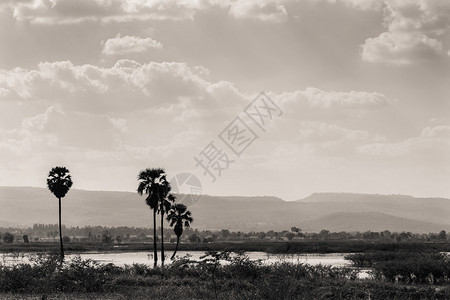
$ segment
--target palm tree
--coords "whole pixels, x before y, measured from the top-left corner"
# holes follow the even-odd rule
[[[154,236],[153,240],[154,256],[154,267],[156,267],[158,258],[157,255],[157,248],[156,221],[156,213],[158,212],[159,196],[159,182],[162,176],[165,172],[163,168],[158,168],[152,169],[148,168],[141,171],[138,175],[139,184],[137,191],[139,195],[147,194],[146,200],[146,204],[153,210],[153,224]]]
[[[166,176],[164,174],[160,179],[158,188],[159,200],[159,213],[161,213],[161,223],[160,227],[161,231],[161,266],[164,267],[165,256],[164,251],[164,214],[169,212],[172,205],[176,198],[170,193],[171,189],[170,183],[166,180]]]
[[[191,212],[187,210],[186,205],[179,203],[172,206],[168,214],[167,219],[170,223],[171,228],[175,224],[174,231],[177,236],[177,242],[175,250],[171,258],[172,259],[174,258],[178,248],[180,238],[183,232],[183,223],[185,227],[190,227],[190,223],[192,223],[193,219],[191,216]]]
[[[60,243],[60,247],[61,263],[64,259],[64,252],[62,235],[61,222],[61,200],[67,193],[71,187],[73,183],[68,169],[64,167],[53,167],[49,173],[47,179],[47,185],[50,191],[58,198],[59,202],[59,229]]]

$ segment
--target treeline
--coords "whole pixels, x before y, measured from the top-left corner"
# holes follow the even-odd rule
[[[407,232],[391,232],[387,230],[379,232],[372,231],[358,232],[331,232],[327,230],[322,230],[319,232],[303,232],[299,227],[293,227],[289,230],[279,231],[243,232],[237,231],[230,231],[226,229],[218,230],[199,230],[190,228],[186,228],[180,242],[201,243],[223,242],[226,241],[232,242],[255,241],[289,241],[312,240],[326,241],[327,240],[364,240],[400,242],[405,241],[419,242],[445,241],[449,238],[445,230],[438,233],[430,233],[422,234]],[[63,233],[67,242],[93,242],[114,243],[153,242],[153,228],[137,227],[107,227],[101,226],[67,227],[62,225]],[[0,227],[0,240],[6,243],[19,242],[50,242],[55,241],[58,237],[58,224],[35,224],[31,227],[25,228],[4,228]],[[174,242],[176,237],[172,229],[168,228],[164,230],[164,240],[167,242]],[[159,233],[156,239],[160,239]]]

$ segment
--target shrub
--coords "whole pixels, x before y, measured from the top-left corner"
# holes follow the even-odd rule
[[[12,243],[14,240],[15,236],[9,232],[7,232],[3,234],[3,241],[6,243]]]

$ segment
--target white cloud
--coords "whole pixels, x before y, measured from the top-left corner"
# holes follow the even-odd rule
[[[269,1],[247,0],[237,0],[239,1],[232,2],[230,7],[229,14],[238,19],[254,19],[271,22],[278,23],[283,22],[287,20],[287,11],[283,4],[279,3],[281,1]]]
[[[362,10],[378,10],[382,9],[384,4],[382,0],[329,0],[332,2],[340,1],[346,4]]]
[[[394,143],[375,143],[362,146],[358,148],[358,152],[365,154],[376,156],[392,157],[409,156],[414,156],[421,160],[426,159],[431,159],[440,165],[448,165],[450,162],[450,154],[448,150],[450,149],[450,126],[444,125],[437,125],[430,127],[425,127],[420,135],[416,137],[406,139],[400,142]]]
[[[185,0],[153,0],[149,1],[121,0],[81,0],[77,1],[67,0],[31,0],[29,1],[10,1],[4,6],[10,8],[15,18],[20,21],[27,21],[38,24],[76,24],[84,22],[124,22],[158,20],[180,20],[193,19],[197,12],[204,11],[215,7],[221,9],[228,9],[230,16],[241,19],[256,19],[269,22],[282,22],[287,20],[287,11],[281,1],[275,1],[239,0],[235,1],[229,0],[224,1],[212,0],[193,1]]]
[[[365,92],[359,91],[341,92],[333,91],[327,92],[320,90],[316,88],[307,88],[304,93],[308,98],[308,102],[313,106],[321,106],[328,109],[339,107],[351,108],[366,107],[380,107],[389,104],[390,100],[384,95],[376,92]]]
[[[223,82],[209,82],[204,78],[208,72],[202,67],[191,67],[183,63],[168,62],[140,64],[134,61],[126,60],[119,60],[115,65],[109,68],[104,68],[92,65],[73,65],[70,61],[40,63],[37,70],[27,70],[19,68],[0,71],[0,88],[3,94],[10,94],[10,97],[2,97],[2,99],[41,101],[50,105],[56,103],[69,110],[97,112],[138,111],[144,109],[155,109],[159,107],[171,107],[176,108],[183,103],[183,99],[189,98],[191,107],[183,107],[187,109],[192,108],[206,109],[214,107],[218,110],[232,110],[243,101],[243,96],[235,89],[231,83]],[[224,93],[229,96],[228,103],[223,103],[218,97]]]
[[[179,20],[192,18],[196,11],[204,9],[212,4],[207,1],[184,1],[164,0],[140,1],[128,0],[124,1],[120,0],[80,0],[76,1],[68,0],[32,0],[25,2],[10,2],[9,5],[13,11],[14,17],[21,21],[29,21],[33,23],[46,24],[72,24],[90,21],[103,21],[108,22],[112,21],[125,22],[136,20]]]
[[[396,65],[407,65],[419,61],[436,59],[442,52],[442,43],[435,39],[430,38],[421,33],[398,33],[386,32],[375,38],[370,38],[366,40],[362,48],[362,59],[374,63],[384,63]]]
[[[109,55],[124,55],[129,54],[146,52],[153,49],[160,49],[164,46],[160,42],[156,41],[151,38],[143,38],[132,36],[125,36],[121,37],[120,34],[113,38],[109,39],[104,42],[103,49],[102,53]]]
[[[436,59],[444,54],[443,47],[443,36],[449,32],[450,24],[450,2],[445,0],[385,0],[385,24],[387,31],[382,33],[377,37],[367,39],[362,46],[362,59],[370,62],[391,64],[396,65],[402,65],[411,64],[420,61]]]

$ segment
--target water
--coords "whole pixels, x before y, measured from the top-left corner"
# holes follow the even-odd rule
[[[261,260],[261,264],[273,264],[278,262],[301,263],[312,265],[324,265],[336,267],[351,267],[351,263],[343,257],[349,253],[314,254],[270,254],[263,252],[246,252],[245,254],[252,260]],[[76,254],[69,254],[65,257],[69,259],[79,255],[82,259],[90,259],[103,264],[111,263],[118,266],[137,264],[142,264],[153,265],[153,252],[149,251],[138,251],[134,252],[87,252]],[[20,263],[26,263],[30,262],[28,258],[29,254],[20,254],[4,253],[0,258],[0,263],[7,265],[12,265]],[[190,254],[190,260],[200,260],[200,257],[205,255],[205,251],[177,251],[177,257],[183,257]],[[169,264],[173,261],[169,260],[173,252],[169,251],[166,254],[165,265]],[[369,277],[367,270],[361,270],[359,277],[364,278]],[[160,252],[158,252],[158,264],[161,264],[160,256]]]
[[[278,262],[303,263],[314,265],[322,264],[339,267],[350,266],[350,262],[344,259],[345,254],[338,253],[334,254],[270,254],[263,252],[246,252],[245,254],[252,260],[260,260],[264,264],[272,264]],[[146,264],[153,265],[153,252],[149,251],[138,251],[134,252],[87,252],[75,254],[69,254],[65,257],[69,259],[79,255],[82,259],[90,259],[102,263],[112,263],[118,266],[137,264]],[[29,259],[30,253],[5,253],[0,256],[0,263],[7,264],[28,263]],[[189,255],[191,260],[200,260],[200,257],[205,255],[205,251],[177,251],[177,257],[182,257]],[[172,252],[167,251],[165,263],[170,265]],[[158,252],[158,263],[161,262],[160,252]]]

